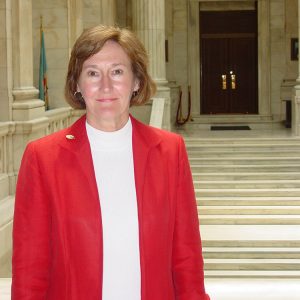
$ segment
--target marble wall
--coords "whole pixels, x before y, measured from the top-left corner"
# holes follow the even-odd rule
[[[187,106],[188,86],[189,82],[188,77],[188,0],[167,0],[167,2],[171,2],[166,6],[172,9],[172,13],[168,12],[169,16],[167,19],[167,26],[166,30],[168,35],[167,34],[169,53],[169,61],[167,65],[167,80],[174,82],[181,87],[182,91],[183,107],[183,111],[186,115]],[[177,110],[175,109],[173,112]]]
[[[285,72],[286,59],[285,46],[285,0],[271,0],[270,3],[270,16],[271,20],[270,27],[270,32],[271,66],[271,110],[275,120],[280,119],[281,109],[280,88]]]
[[[49,104],[50,108],[56,108],[66,106],[64,99],[63,93],[65,78],[69,56],[68,31],[68,9],[67,0],[57,0],[53,1],[41,0],[32,1],[33,11],[33,31],[34,81],[34,85],[38,88],[39,74],[40,44],[40,32],[41,16],[43,25],[46,50],[46,54],[48,69],[48,84]]]
[[[116,2],[116,24],[121,27],[132,28],[132,4],[131,0],[115,0]]]
[[[298,30],[297,26],[298,22],[297,5],[298,5],[297,0],[270,0],[271,25],[270,23],[271,39],[270,43],[271,51],[271,98],[272,112],[275,120],[281,120],[285,118],[285,103],[281,100],[287,98],[291,99],[293,91],[293,86],[298,75],[298,62],[291,59],[291,38],[298,38]]]
[[[101,5],[100,1],[92,0],[83,0],[83,18],[84,28],[86,28],[97,25],[101,23]]]
[[[297,28],[298,20],[298,12],[297,7],[298,3],[297,0],[286,0],[285,3],[285,17],[286,15],[285,22],[285,47],[286,63],[285,78],[290,79],[296,79],[298,76],[298,62],[296,61],[292,61],[291,58],[291,38],[297,38],[298,36],[298,26]]]
[[[83,27],[86,28],[100,24],[114,25],[117,23],[116,20],[117,9],[116,8],[116,0],[83,0]]]

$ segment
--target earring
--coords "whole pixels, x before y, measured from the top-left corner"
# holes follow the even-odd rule
[[[132,98],[136,97],[138,94],[138,89],[137,91],[133,91],[132,96]]]
[[[81,102],[84,102],[84,99],[81,93],[82,92],[77,91],[75,93],[74,91],[74,96],[76,99],[77,100]]]

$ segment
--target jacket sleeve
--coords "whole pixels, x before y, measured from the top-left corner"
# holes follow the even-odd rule
[[[204,286],[204,277],[202,251],[197,210],[193,182],[189,163],[184,143],[180,137],[179,150],[178,180],[177,193],[177,198],[173,246],[173,255],[172,259],[173,271],[173,277],[175,288],[176,299],[181,300],[210,300],[209,296],[206,294]]]
[[[39,300],[46,299],[46,295],[48,287],[49,277],[50,251],[50,211],[46,193],[44,180],[46,175],[41,172],[35,150],[34,144],[29,144],[26,149],[23,157],[18,177],[15,205],[13,230],[13,234],[12,287],[12,300]]]

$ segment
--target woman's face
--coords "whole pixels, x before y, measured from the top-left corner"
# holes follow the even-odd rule
[[[79,78],[77,86],[77,91],[81,92],[86,104],[87,121],[91,126],[104,131],[114,131],[123,127],[128,122],[130,101],[133,92],[138,90],[139,86],[139,82],[133,73],[130,59],[122,48],[118,43],[109,40],[104,45],[100,51],[86,60],[83,64],[82,71]]]

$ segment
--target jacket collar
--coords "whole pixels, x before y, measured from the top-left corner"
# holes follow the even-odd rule
[[[134,168],[136,187],[137,198],[141,200],[143,196],[144,181],[146,173],[148,157],[151,150],[157,146],[161,141],[161,137],[158,131],[142,123],[130,115],[133,130],[132,137],[133,150]],[[86,123],[86,116],[84,115],[65,131],[60,144],[64,148],[74,153],[77,157],[77,162],[82,169],[86,172],[94,171],[90,146],[87,135],[85,123]]]
[[[134,155],[137,155],[137,160],[142,156],[144,156],[143,153],[147,153],[150,149],[160,143],[161,139],[160,135],[156,131],[152,129],[148,126],[140,122],[130,115],[132,123],[133,131],[133,143]],[[68,149],[73,152],[77,152],[89,145],[86,129],[85,122],[86,124],[86,114],[79,119],[70,127],[65,131],[65,136],[62,137],[61,146]]]

